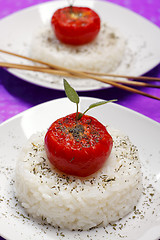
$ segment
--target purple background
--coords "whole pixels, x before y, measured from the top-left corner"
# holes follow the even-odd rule
[[[31,107],[48,100],[64,97],[65,95],[63,91],[52,90],[37,86],[23,81],[13,76],[4,70],[0,68],[0,123],[21,112]],[[94,91],[84,92],[80,92],[79,95],[84,96],[99,97],[105,99],[111,99],[115,98],[118,99],[118,104],[125,106],[142,114],[160,123],[160,102],[156,100],[150,99],[146,97],[124,91],[113,87],[113,88],[106,89]],[[109,0],[112,2],[121,5],[134,11],[148,19],[158,26],[160,26],[160,0]],[[48,2],[45,0],[27,0],[23,1],[13,0],[0,0],[0,18],[3,18],[8,15],[12,13],[20,10],[27,7],[44,2]],[[141,90],[160,97],[160,89],[141,88]],[[160,64],[147,74],[151,76],[160,77]],[[75,2],[78,3],[78,0]],[[155,84],[159,84],[158,82]]]

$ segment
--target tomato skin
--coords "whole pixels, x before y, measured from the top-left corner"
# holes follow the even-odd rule
[[[99,121],[94,118],[90,116],[84,115],[80,120],[76,120],[76,112],[65,117],[61,118],[57,120],[51,125],[46,134],[45,139],[45,148],[49,161],[58,169],[66,174],[73,175],[81,177],[85,177],[90,175],[94,173],[100,169],[103,165],[110,154],[112,149],[113,143],[112,138],[105,128]]]
[[[100,29],[100,18],[96,12],[89,8],[85,7],[81,7],[69,6],[71,7],[67,7],[60,9],[58,9],[53,15],[51,21],[51,25],[57,38],[62,42],[67,44],[76,45],[82,45],[90,42],[93,41],[98,34]]]

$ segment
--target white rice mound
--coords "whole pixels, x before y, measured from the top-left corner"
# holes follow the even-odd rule
[[[96,72],[109,72],[115,70],[119,65],[123,59],[125,50],[125,40],[117,30],[109,26],[105,23],[101,24],[101,29],[95,40],[88,44],[80,46],[73,46],[64,44],[59,41],[56,37],[52,30],[50,25],[45,26],[41,28],[38,32],[36,32],[31,43],[31,49],[30,54],[33,58],[64,67],[78,70]]]
[[[77,229],[86,230],[98,226],[105,226],[118,220],[132,211],[140,198],[142,191],[142,181],[141,166],[136,146],[134,146],[128,137],[116,130],[108,129],[112,136],[114,141],[114,144],[112,152],[102,169],[86,178],[78,178],[73,176],[69,176],[59,172],[55,168],[51,166],[46,156],[44,149],[44,133],[38,133],[32,136],[24,147],[18,160],[16,165],[15,180],[15,190],[17,198],[28,213],[35,218],[42,218],[55,227],[66,228],[72,230],[79,230]]]

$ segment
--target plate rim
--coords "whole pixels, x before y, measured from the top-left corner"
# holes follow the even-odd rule
[[[34,8],[36,8],[40,6],[47,5],[51,5],[56,3],[57,2],[66,2],[63,0],[53,0],[55,1],[50,1],[42,2],[37,4],[22,8],[23,9],[16,10],[16,11],[9,14],[10,15],[5,16],[0,19],[0,22],[6,19],[7,18],[13,17],[12,16],[20,13],[21,12],[25,11],[29,11]],[[87,0],[85,1],[92,2],[102,2],[108,5],[114,6],[125,10],[131,12],[131,13],[136,15],[144,20],[148,21],[151,24],[155,27],[156,27],[158,31],[159,27],[159,26],[143,16],[134,11],[133,10],[121,5],[117,4],[113,2],[109,2],[105,0]]]
[[[62,101],[66,102],[64,101],[69,98],[65,97],[62,97],[62,98],[53,99],[36,105],[25,110],[19,113],[4,121],[0,124],[0,127],[7,124],[11,121],[21,117],[31,111],[34,111],[34,109],[39,108],[42,106],[44,106],[52,103],[53,102],[57,102]],[[152,119],[147,116],[143,115],[143,114],[136,111],[125,106],[123,106],[117,103],[112,102],[108,103],[111,104],[115,107],[116,107],[123,110],[121,111],[126,111],[139,117],[145,120],[146,121],[151,122],[149,123],[154,124],[160,127],[160,123]],[[83,100],[89,100],[102,101],[103,99],[95,97],[81,96],[80,97],[80,101]],[[81,102],[80,103],[81,105]]]
[[[63,97],[65,98],[61,98],[53,100],[48,101],[44,103],[42,103],[26,110],[22,112],[7,120],[1,124],[0,125],[0,130],[4,125],[4,127],[9,123],[10,125],[10,122],[16,120],[22,116],[26,114],[30,111],[34,111],[35,108],[41,108],[41,106],[43,106],[47,104],[52,104],[52,102],[65,102],[67,98],[68,97]],[[118,108],[123,111],[127,111],[130,114],[134,114],[136,118],[137,114],[143,120],[147,121],[151,124],[154,124],[155,127],[159,127],[160,130],[160,125],[158,123],[151,119],[137,112],[126,107],[120,105],[116,103],[112,103],[108,103],[116,108]],[[80,98],[84,100],[91,101],[98,100],[98,101],[102,99],[91,97],[82,97]],[[6,238],[5,234],[0,233],[3,238],[10,240],[14,240],[11,238]]]

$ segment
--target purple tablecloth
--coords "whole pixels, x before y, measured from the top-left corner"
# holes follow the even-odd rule
[[[40,103],[44,102],[48,100],[59,98],[65,96],[64,91],[60,91],[48,89],[31,84],[21,80],[11,75],[3,69],[0,69],[0,123],[25,110]],[[84,96],[99,97],[97,98],[110,99],[117,98],[119,104],[134,110],[160,123],[160,102],[156,100],[135,94],[130,93],[113,87],[113,88],[106,89],[94,91],[84,92],[80,92],[79,95]],[[158,26],[160,26],[160,0],[109,0],[109,1],[123,6],[130,9],[139,14],[143,16]],[[30,0],[26,1],[10,0],[0,0],[0,18],[3,18],[8,15],[12,13],[27,7],[44,2],[47,2],[47,0]],[[156,67],[147,74],[147,75],[156,77],[160,77],[160,64]],[[145,89],[140,89],[156,96],[160,97],[160,89],[153,89],[149,88]]]

